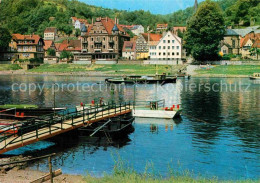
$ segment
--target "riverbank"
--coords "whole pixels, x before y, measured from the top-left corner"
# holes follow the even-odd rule
[[[159,66],[151,65],[129,65],[125,64],[105,65],[90,65],[68,64],[56,64],[52,65],[48,64],[44,64],[36,68],[25,71],[26,70],[0,70],[0,75],[54,75],[61,76],[65,75],[80,76],[113,76],[136,75],[153,75],[157,73],[161,74],[164,73],[171,74],[175,74],[185,66],[181,65],[173,66],[157,65]]]
[[[138,182],[139,183],[174,183],[172,182],[181,183],[189,183],[193,182],[208,183],[217,183],[221,182],[226,183],[234,183],[232,182],[241,183],[256,183],[260,180],[251,180],[231,181],[222,181],[215,178],[209,179],[200,177],[196,178],[192,178],[189,173],[181,175],[172,175],[167,178],[163,178],[159,176],[153,176],[152,174],[148,173],[139,174],[133,171],[116,171],[111,175],[106,175],[100,178],[94,177],[90,175],[85,176],[77,175],[73,175],[63,174],[59,176],[54,178],[54,183],[102,183],[119,183],[123,182],[134,183]],[[9,183],[14,181],[14,179],[16,183],[28,183],[47,174],[44,172],[28,169],[30,168],[23,169],[15,169],[11,170],[4,174],[0,172],[0,183]]]
[[[198,77],[218,77],[231,78],[229,77],[238,78],[247,78],[255,73],[260,73],[260,65],[221,65],[217,66],[201,66],[200,69],[195,70],[193,76]]]

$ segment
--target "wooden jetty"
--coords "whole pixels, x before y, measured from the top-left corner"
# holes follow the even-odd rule
[[[130,102],[126,103],[119,103],[121,104],[110,103],[102,105],[97,105],[85,108],[83,106],[82,110],[72,109],[68,109],[60,111],[54,114],[47,115],[11,124],[0,127],[0,154],[25,146],[30,144],[56,136],[60,134],[68,132],[72,130],[87,126],[91,124],[96,122],[114,117],[132,112],[133,107]],[[16,131],[18,127],[17,133],[7,133],[11,130]]]

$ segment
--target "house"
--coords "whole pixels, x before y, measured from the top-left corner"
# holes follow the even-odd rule
[[[124,41],[129,41],[130,37],[124,29],[119,25],[119,21],[117,18],[113,20],[107,17],[104,18],[98,17],[95,22],[87,28],[86,26],[83,26],[81,33],[82,52],[79,56],[82,60],[84,56],[87,59],[97,63],[113,63],[117,61],[119,57],[122,57],[122,52]]]
[[[180,26],[178,27],[173,27],[172,30],[175,35],[179,35],[178,34],[179,31],[183,33],[186,32],[187,28],[184,26]]]
[[[144,27],[141,25],[123,25],[121,24],[120,26],[131,31],[132,33],[136,35],[140,35],[140,34],[144,33]]]
[[[240,44],[241,50],[242,58],[246,58],[257,59],[255,58],[254,58],[254,54],[253,56],[251,52],[252,52],[251,48],[255,48],[257,47],[257,43],[260,38],[260,33],[250,32],[252,33],[247,34],[243,39],[242,37],[240,41],[241,45]]]
[[[142,34],[141,34],[137,37],[136,42],[136,59],[148,59],[149,55],[149,46],[150,42],[158,41],[160,40],[162,36],[160,34],[144,33]]]
[[[44,40],[55,40],[55,39],[57,35],[57,28],[53,27],[47,27],[44,32]]]
[[[135,48],[136,46],[136,42],[130,41],[125,41],[124,44],[122,52],[123,52],[122,55],[123,58],[126,59],[131,60],[135,60],[136,58],[136,52]]]
[[[78,54],[81,53],[81,40],[63,40],[63,42],[59,44],[56,44],[55,46],[57,50],[56,55],[56,56],[60,57],[60,53],[63,51],[67,51],[72,53],[74,56],[74,54]]]
[[[76,17],[71,17],[71,21],[73,26],[74,26],[74,29],[80,29],[81,30],[83,26],[84,25],[88,27],[89,23],[88,25],[88,20],[84,19],[80,19]]]
[[[50,40],[44,40],[44,63],[47,64],[54,64],[58,62],[58,57],[56,55],[56,51],[57,51],[54,41]],[[48,49],[53,49],[55,51],[55,55],[49,55],[47,52]]]
[[[156,30],[158,33],[162,33],[166,31],[167,31],[168,27],[168,24],[157,24]]]
[[[183,53],[182,40],[181,38],[174,34],[170,31],[168,31],[157,44],[150,45],[150,50],[149,52],[150,60],[177,60],[177,61],[182,59],[184,55]]]
[[[251,27],[248,27],[244,29],[227,29],[223,39],[220,44],[222,54],[229,54],[240,55],[242,50],[241,49],[242,43],[245,38],[245,36],[251,33],[255,33],[255,34],[259,31],[258,29],[260,26],[255,26]]]
[[[10,43],[9,44],[9,49],[2,53],[2,55],[3,59],[7,60],[26,59],[43,59],[44,55],[44,48],[43,50],[44,43],[43,39],[38,35],[33,35],[35,34],[30,35],[12,34],[12,38]]]

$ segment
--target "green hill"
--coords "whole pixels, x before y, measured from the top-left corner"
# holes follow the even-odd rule
[[[184,10],[180,10],[174,13],[166,15],[155,15],[147,11],[140,10],[131,12],[92,6],[86,4],[75,0],[2,0],[0,7],[0,26],[8,28],[13,33],[29,34],[34,33],[42,35],[45,28],[47,27],[54,26],[68,34],[72,33],[72,27],[69,23],[70,17],[75,16],[79,18],[87,18],[90,23],[92,18],[109,16],[110,18],[118,17],[121,24],[141,24],[145,27],[150,26],[151,29],[155,29],[156,23],[168,23],[170,27],[176,25],[186,25],[187,20],[191,17],[194,12],[194,8],[190,7]],[[260,25],[259,15],[260,11],[259,0],[218,0],[219,3],[225,14],[226,25],[235,25],[242,22],[245,27],[253,23]],[[55,20],[50,20],[50,17],[55,17]]]

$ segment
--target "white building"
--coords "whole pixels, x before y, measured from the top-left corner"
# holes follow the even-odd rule
[[[180,60],[182,59],[184,55],[183,52],[182,43],[182,39],[176,35],[175,35],[170,31],[169,30],[155,46],[155,44],[151,44],[149,48],[149,52],[150,60]]]
[[[124,44],[122,52],[122,56],[124,59],[131,60],[135,60],[136,58],[136,42],[132,41],[125,41]]]
[[[136,35],[138,35],[144,33],[144,27],[141,25],[134,25],[130,30]]]

